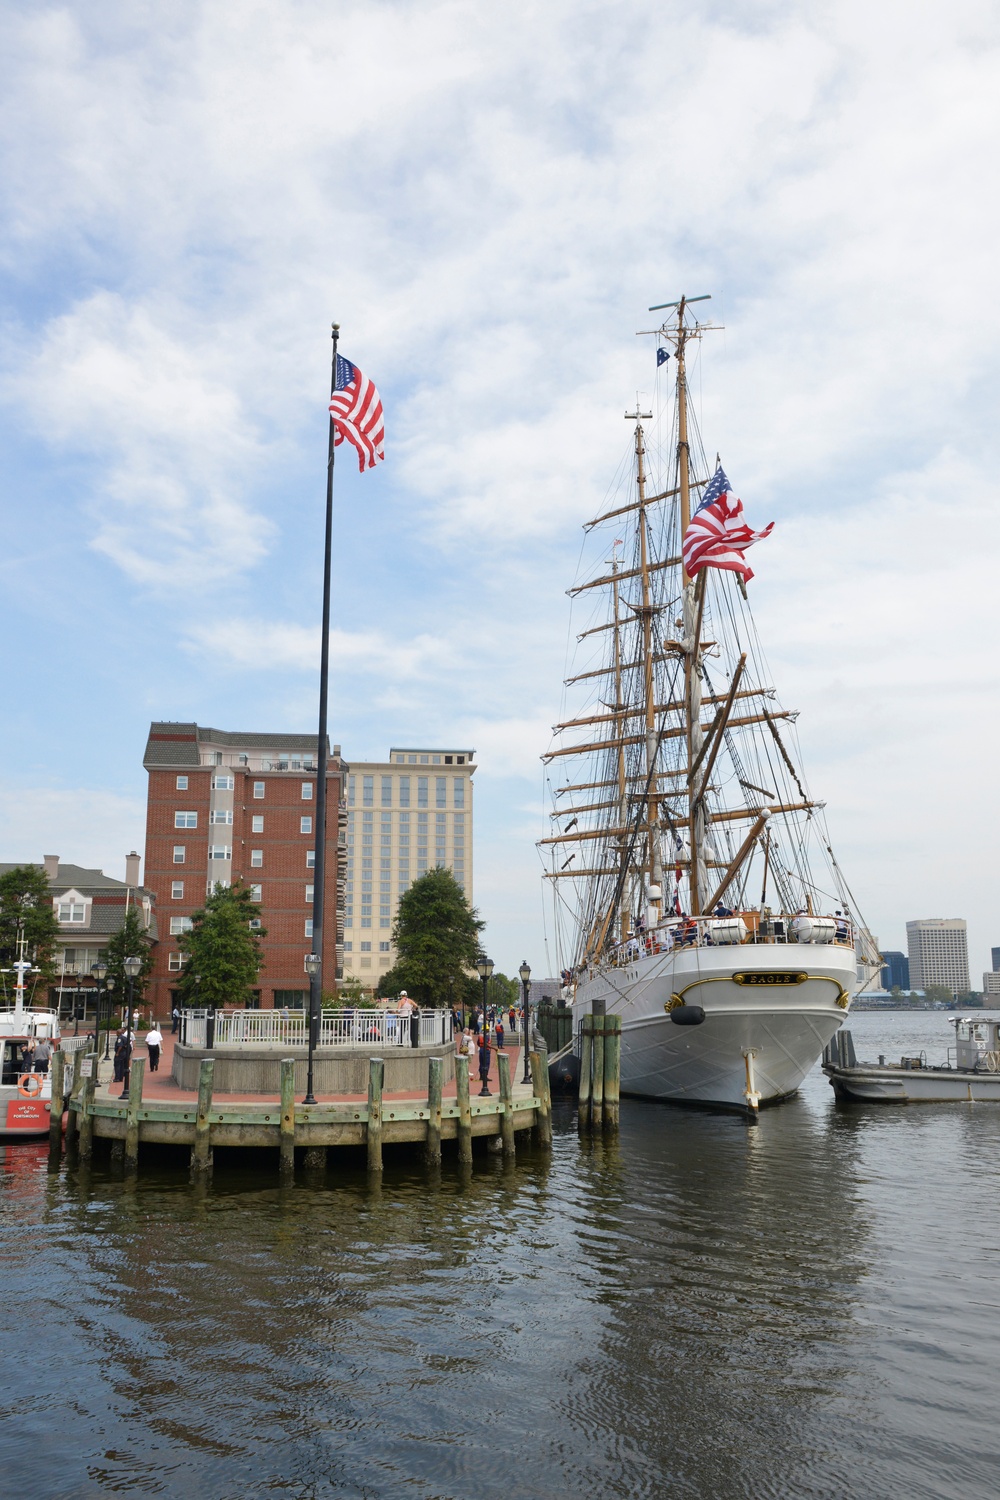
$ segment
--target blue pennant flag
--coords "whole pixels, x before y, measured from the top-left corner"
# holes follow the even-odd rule
[[[656,351],[657,355],[657,366],[658,368],[664,364],[669,360],[670,356],[669,352],[665,349],[659,346]]]

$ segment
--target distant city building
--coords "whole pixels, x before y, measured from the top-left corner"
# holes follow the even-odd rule
[[[950,989],[954,995],[969,992],[969,974],[967,944],[967,925],[965,919],[921,919],[906,922],[910,978],[912,988],[925,990],[928,985],[943,985]]]
[[[983,972],[983,980],[982,993],[985,995],[1000,995],[1000,971],[995,970]]]
[[[184,959],[178,942],[216,884],[227,886],[240,877],[262,909],[264,963],[255,1002],[262,1007],[305,1007],[310,983],[304,962],[312,950],[317,736],[221,731],[192,723],[152,722],[144,757],[148,783],[145,872],[158,907],[160,939],[148,995],[158,1015],[167,1015],[172,1008]],[[323,973],[324,989],[332,992],[338,969],[338,902],[343,905],[347,810],[342,801],[346,768],[335,744],[327,763],[327,795]],[[338,842],[342,839],[343,860],[338,870]]]
[[[82,1013],[92,1013],[95,984],[91,966],[105,959],[108,940],[122,928],[129,906],[137,909],[149,943],[158,940],[153,893],[139,885],[140,856],[134,851],[125,858],[125,882],[105,875],[101,870],[61,862],[59,856],[45,855],[41,863],[47,877],[59,928],[55,957],[57,979],[49,989],[44,1002],[66,1015],[78,1004]],[[16,863],[0,863],[0,875],[17,867]],[[36,1003],[44,998],[35,994]]]
[[[994,947],[991,950],[991,960],[993,972],[1000,972],[1000,948]]]
[[[396,962],[390,933],[400,898],[413,880],[437,865],[449,868],[471,902],[473,891],[472,855],[474,750],[391,748],[387,762],[351,762],[347,782],[347,855],[344,958],[344,974],[372,985]]]
[[[882,956],[885,962],[881,972],[882,987],[887,991],[897,986],[901,989],[908,991],[910,987],[910,974],[909,961],[907,955],[900,951],[885,951]]]

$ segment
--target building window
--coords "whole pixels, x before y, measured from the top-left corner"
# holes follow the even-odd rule
[[[305,885],[305,900],[306,904],[313,904],[314,900],[314,885]]]
[[[313,935],[313,919],[306,919],[304,922],[304,936],[311,939]]]
[[[306,851],[306,868],[311,869],[315,867],[315,850]]]
[[[353,943],[350,939],[344,942],[343,947],[345,953],[349,953],[353,951]]]
[[[252,868],[258,868],[262,867],[263,861],[263,849],[251,849],[251,859],[250,863]]]
[[[208,851],[208,856],[209,860],[216,860],[229,861],[232,857],[232,846],[224,846],[210,845]]]
[[[391,944],[387,941],[379,942],[379,953],[387,953],[391,951]]]
[[[181,864],[185,863],[186,855],[186,846],[173,846],[173,864]]]
[[[212,785],[215,790],[234,790],[234,776],[226,774],[215,774],[212,779]]]
[[[197,828],[198,819],[198,815],[196,811],[175,811],[174,828]]]
[[[453,801],[456,808],[465,806],[465,780],[460,778],[455,778],[453,792]]]
[[[262,885],[258,884],[251,884],[250,889],[251,899],[256,903],[260,903],[262,900]]]
[[[84,924],[86,915],[86,908],[84,902],[61,902],[58,907],[58,921],[62,924]]]
[[[300,819],[300,833],[307,834],[312,834],[312,816],[302,816]]]
[[[446,806],[446,779],[442,777],[435,778],[436,798],[436,806],[442,808]]]
[[[173,881],[171,885],[171,898],[176,900],[184,898],[184,881]]]
[[[261,781],[255,781],[253,785],[253,798],[259,800],[264,798],[265,794],[265,782]]]
[[[303,782],[301,785],[301,800],[312,800],[313,796],[313,783],[309,782]]]
[[[188,775],[177,775],[176,780],[176,790],[188,790]]]
[[[418,794],[417,803],[418,807],[426,808],[428,805],[428,777],[417,777],[417,784]]]
[[[259,931],[262,927],[262,922],[260,918],[251,918],[248,925],[251,931]]]
[[[401,776],[399,779],[399,799],[400,807],[410,807],[410,776]]]
[[[183,955],[179,952],[170,952],[168,956],[168,971],[174,973],[181,971],[183,966]]]
[[[230,809],[221,809],[217,808],[211,810],[209,821],[211,825],[232,825],[233,821],[233,811]]]
[[[372,950],[370,941],[362,941],[360,944],[360,952],[371,952]]]
[[[174,916],[169,919],[169,931],[171,936],[177,936],[191,931],[193,926],[192,918],[184,916]]]
[[[372,924],[371,923],[371,917],[362,917],[360,924],[363,929],[370,929]]]
[[[252,815],[251,824],[251,831],[254,833],[262,833],[264,830],[264,819],[263,815]]]
[[[392,780],[391,776],[381,776],[381,805],[384,807],[391,807],[392,803]]]

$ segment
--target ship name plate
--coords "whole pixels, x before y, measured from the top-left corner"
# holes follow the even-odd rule
[[[732,981],[740,985],[777,986],[800,985],[809,977],[806,972],[776,971],[752,971],[732,974]]]

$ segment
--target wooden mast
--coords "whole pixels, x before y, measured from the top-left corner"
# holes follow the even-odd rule
[[[615,554],[612,561],[613,584],[614,656],[614,675],[617,745],[618,810],[620,826],[626,824],[628,811],[626,770],[623,738],[625,705],[622,695],[622,671],[619,606],[618,561]],[[619,915],[620,935],[622,943],[628,938],[628,912],[625,904],[621,902]],[[626,856],[625,846],[621,845],[621,859]]]
[[[657,893],[649,897],[649,904],[657,910],[657,921],[662,911],[662,871],[659,841],[659,797],[655,767],[658,747],[656,725],[656,699],[653,652],[652,623],[656,608],[652,600],[651,592],[646,505],[645,451],[642,418],[652,413],[642,413],[637,403],[635,418],[635,444],[638,503],[637,521],[639,530],[642,603],[639,611],[642,629],[642,656],[644,672],[645,733],[646,767],[648,784],[647,807],[647,858],[648,884]]]

